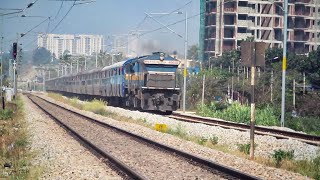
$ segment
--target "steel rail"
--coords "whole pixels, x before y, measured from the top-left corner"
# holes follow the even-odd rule
[[[104,158],[109,160],[111,163],[117,167],[119,171],[127,175],[129,177],[123,177],[126,179],[135,179],[144,180],[148,179],[144,177],[116,158],[110,154],[105,152],[85,138],[75,131],[70,127],[66,125],[61,121],[44,108],[41,106],[36,102],[29,96],[27,96],[34,104],[48,115],[56,122],[65,129],[73,136],[83,144],[91,150],[93,150],[95,155],[98,155]]]
[[[203,117],[192,115],[190,115],[174,112],[170,115],[168,117],[178,120],[187,122],[198,123],[202,123],[208,125],[215,126],[219,126],[224,128],[240,130],[241,131],[246,131],[250,130],[250,125],[245,124],[241,123],[237,123],[223,120],[215,118]],[[312,145],[316,145],[319,146],[320,144],[320,136],[316,136],[297,132],[294,132],[282,130],[259,126],[255,126],[255,133],[261,135],[266,135],[273,136],[277,138],[286,139],[295,139]]]
[[[56,104],[38,96],[35,96],[46,102],[56,106],[79,116],[88,120],[104,127],[111,128],[136,139],[144,142],[159,148],[178,155],[181,157],[188,159],[201,165],[205,166],[223,173],[228,176],[232,176],[234,178],[238,179],[242,179],[255,180],[260,178],[248,174],[229,167],[223,165],[201,157],[194,155],[188,153],[169,146],[156,142],[152,140],[132,133],[117,127],[108,124],[94,118],[88,116],[66,108],[58,104]]]

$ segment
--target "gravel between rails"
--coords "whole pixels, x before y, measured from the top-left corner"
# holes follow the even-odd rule
[[[103,150],[111,154],[141,174],[149,179],[222,179],[222,177],[214,171],[213,172],[205,168],[200,167],[193,163],[175,155],[158,149],[144,143],[135,140],[128,136],[110,129],[102,127],[83,118],[65,111],[63,111],[55,106],[35,99],[37,103],[41,104],[41,107],[44,107],[52,113],[61,121],[94,144]]]
[[[118,121],[89,112],[80,110],[55,100],[45,95],[39,95],[43,98],[55,103],[91,117],[95,118],[114,126],[118,127],[136,134],[176,148],[201,157],[209,159],[213,161],[236,169],[243,172],[265,179],[272,179],[276,180],[283,179],[308,179],[308,178],[299,174],[280,169],[270,167],[232,155],[216,150],[201,146],[192,142],[183,140],[168,134],[163,133],[132,123]],[[234,142],[245,143],[249,140],[244,137],[249,136],[248,133],[234,130],[230,130],[217,127],[211,127],[201,124],[186,123],[177,121],[176,120],[161,116],[142,112],[129,110],[107,106],[107,110],[112,111],[126,117],[131,117],[136,120],[141,119],[145,119],[149,124],[162,123],[166,123],[170,129],[179,126],[186,129],[188,134],[216,134],[219,138],[219,143],[224,144],[233,144]],[[270,149],[272,142],[277,141],[276,143],[283,147],[282,143],[286,145],[286,141],[292,142],[289,140],[280,140],[270,137],[270,138],[265,146]],[[300,147],[309,146],[302,142]],[[258,148],[264,145],[262,144],[258,144]],[[295,141],[293,144],[300,143]],[[261,137],[257,136],[255,137],[259,138]]]
[[[50,118],[35,106],[29,99],[22,95],[25,104],[26,120],[28,124],[28,130],[30,134],[30,150],[37,155],[35,157],[32,161],[32,164],[44,170],[39,179],[53,180],[62,179],[122,179],[117,173],[108,167],[96,157],[90,153],[87,149],[82,146]]]

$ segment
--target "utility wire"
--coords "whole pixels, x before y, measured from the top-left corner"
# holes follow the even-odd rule
[[[147,18],[147,15],[146,15],[143,20],[139,23],[135,29],[137,29],[144,23]]]
[[[76,1],[75,0],[72,6],[71,6],[67,12],[63,17],[58,23],[51,31],[52,32],[55,30],[66,17],[70,12],[75,5]]]
[[[181,9],[182,9],[191,3],[192,3],[192,0],[188,2],[182,6],[177,9],[174,10],[167,14],[166,14],[159,16],[159,18],[170,15],[180,10]]]
[[[163,26],[159,28],[148,31],[139,35],[139,38],[144,35],[152,33],[168,27],[171,26],[175,25],[182,22],[186,22],[185,21],[187,18],[188,20],[204,14],[207,13],[206,10],[205,12],[199,13],[188,17],[183,19],[167,25]],[[131,39],[131,41],[126,42],[129,43],[135,40],[136,39],[138,39],[138,37],[134,37],[136,38]],[[225,0],[224,5],[225,3],[234,2],[233,0],[228,0],[230,1],[226,1]],[[215,8],[219,8],[221,6],[220,4]],[[123,47],[126,44],[122,44]],[[186,4],[187,5],[189,2]]]
[[[56,16],[53,18],[56,19],[60,12],[63,6],[63,2],[62,0],[59,10],[57,12]]]
[[[28,34],[28,33],[32,31],[36,28],[38,27],[46,21],[49,20],[50,23],[50,17],[47,18],[43,21],[37,25],[35,26],[31,29],[22,35],[24,36]]]

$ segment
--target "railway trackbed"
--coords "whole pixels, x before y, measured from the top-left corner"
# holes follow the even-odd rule
[[[64,108],[58,105],[54,104],[36,96],[28,95],[29,99],[61,125],[85,146],[94,151],[95,154],[105,159],[105,162],[116,168],[127,179],[258,179],[258,178],[214,162],[176,149],[153,141],[149,139],[139,136],[92,118]]]
[[[168,117],[185,122],[200,123],[213,126],[219,126],[224,128],[240,130],[241,131],[249,131],[250,129],[250,125],[249,125],[227,121],[222,120],[213,118],[203,117],[192,115],[183,114],[174,112],[170,115]],[[295,132],[287,131],[259,126],[255,126],[255,134],[272,136],[277,138],[286,139],[295,139],[312,145],[316,145],[319,146],[320,144],[320,136],[317,136],[306,134]]]

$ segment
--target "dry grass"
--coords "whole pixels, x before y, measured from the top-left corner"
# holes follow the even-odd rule
[[[19,95],[16,100],[5,108],[11,108],[12,113],[2,117],[0,121],[0,132],[1,136],[0,141],[0,162],[1,168],[5,168],[0,172],[0,178],[11,179],[36,179],[41,173],[40,168],[38,167],[31,166],[30,160],[31,160],[33,156],[27,147],[29,143],[29,139],[26,122],[24,120],[25,116],[24,112],[23,103]],[[9,109],[5,111],[10,111]]]

